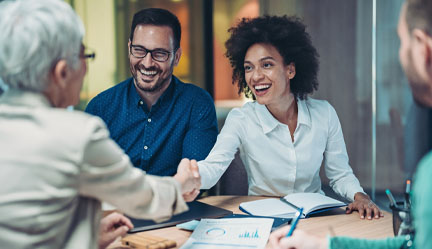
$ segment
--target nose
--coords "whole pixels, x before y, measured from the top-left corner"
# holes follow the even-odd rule
[[[140,64],[144,65],[147,69],[148,68],[152,66],[154,62],[153,60],[150,52],[148,52],[145,57],[142,58],[140,62]]]
[[[264,74],[262,72],[260,68],[256,68],[253,72],[252,75],[252,79],[254,82],[258,82],[264,78]]]

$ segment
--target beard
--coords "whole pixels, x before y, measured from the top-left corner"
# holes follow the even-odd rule
[[[412,55],[410,53],[407,62],[403,66],[404,71],[407,78],[415,101],[418,105],[423,107],[432,108],[432,82],[428,82],[420,77],[420,74],[416,70],[413,63]]]
[[[162,75],[163,71],[156,67],[143,68],[147,71],[155,71],[156,73],[155,77],[159,76],[160,77],[156,79],[156,83],[152,84],[154,85],[149,84],[154,80],[148,81],[139,78],[139,73],[140,67],[141,66],[137,65],[132,68],[131,66],[131,72],[133,76],[135,82],[135,86],[140,90],[144,92],[151,93],[153,93],[159,91],[165,87],[170,82],[172,75],[173,70],[173,66],[170,67],[168,72],[169,73],[164,76]]]

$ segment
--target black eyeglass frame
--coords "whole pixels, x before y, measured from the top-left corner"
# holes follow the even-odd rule
[[[95,59],[96,55],[95,52],[91,51],[91,52],[83,54],[82,57],[84,59],[93,59],[91,60]]]
[[[149,52],[150,54],[152,59],[159,62],[165,62],[169,59],[171,54],[175,53],[178,49],[179,48],[177,48],[172,51],[168,51],[160,48],[152,50],[146,48],[140,45],[136,45],[132,44],[130,46],[130,54],[136,58],[141,59],[146,57]],[[155,58],[153,52],[159,52],[166,53],[167,55],[166,59],[162,60],[162,59]],[[139,48],[145,51],[145,54],[142,56],[136,56],[133,52],[133,48]]]
[[[94,50],[92,49],[87,48],[83,43],[81,46],[81,51],[79,57],[83,59],[89,59],[94,60],[96,56],[96,54]]]

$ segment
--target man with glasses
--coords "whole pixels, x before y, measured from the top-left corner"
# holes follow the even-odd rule
[[[185,84],[173,75],[173,69],[179,62],[182,51],[180,46],[181,30],[180,24],[176,16],[164,9],[149,8],[139,11],[134,15],[131,29],[130,39],[128,44],[130,67],[132,77],[101,93],[89,102],[86,112],[99,116],[106,122],[112,137],[125,151],[130,157],[135,166],[151,174],[166,176],[175,174],[176,167],[182,158],[189,158],[199,160],[205,159],[215,142],[218,131],[217,122],[213,100],[207,92],[191,84]]]

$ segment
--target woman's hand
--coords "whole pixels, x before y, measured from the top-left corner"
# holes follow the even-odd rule
[[[354,197],[354,202],[350,203],[347,208],[345,213],[349,214],[356,210],[358,211],[361,219],[363,219],[366,217],[370,220],[371,220],[373,216],[375,219],[379,219],[379,218],[384,216],[383,212],[379,209],[377,205],[369,198],[369,196],[363,193],[357,192]]]
[[[296,229],[291,237],[286,237],[286,233],[287,234],[291,226],[285,226],[271,233],[268,244],[267,243],[266,249],[327,249],[327,238],[321,238],[308,234],[302,230]]]

